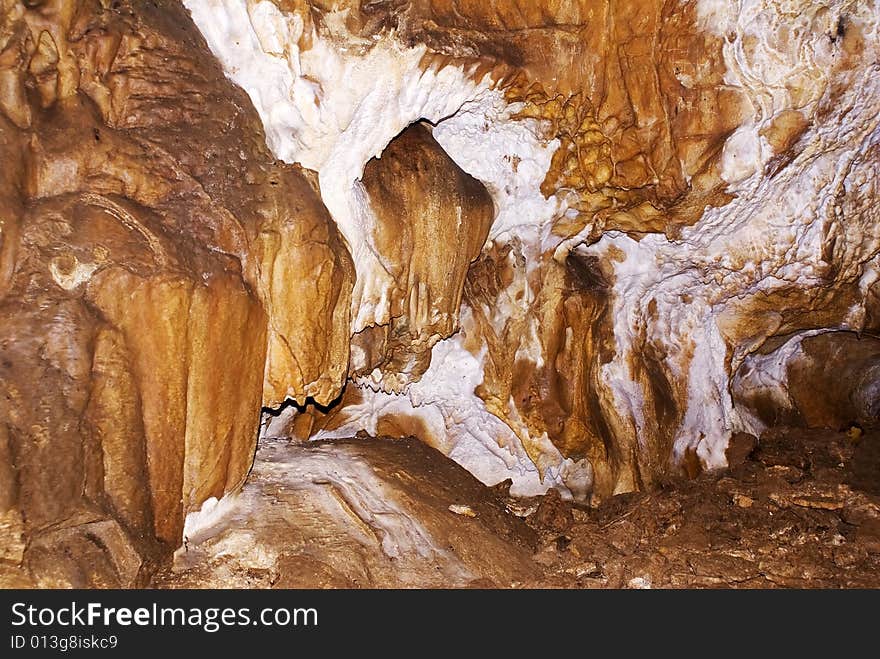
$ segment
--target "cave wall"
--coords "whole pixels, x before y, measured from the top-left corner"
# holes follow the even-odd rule
[[[828,428],[836,430],[849,430],[852,426],[862,431],[876,425],[880,419],[880,339],[877,335],[842,331],[829,331],[812,329],[770,342],[744,360],[734,376],[731,389],[735,401],[750,425],[750,431],[758,436],[765,428],[782,425],[810,428]]]
[[[357,378],[328,422],[300,426],[323,437],[355,432],[419,432],[489,483],[513,476],[515,493],[534,493],[552,485],[579,497],[600,497],[649,485],[666,474],[723,466],[728,438],[753,426],[730,397],[731,377],[746,357],[777,335],[818,328],[861,329],[872,323],[880,242],[875,203],[878,160],[877,3],[657,0],[608,2],[324,2],[318,3],[228,2],[222,7],[241,39],[229,39],[209,3],[187,0],[196,22],[230,76],[254,99],[275,154],[318,170],[322,197],[351,248],[356,272],[352,333],[391,326],[391,281],[366,240],[384,221],[363,204],[360,183],[365,168],[406,125],[424,119],[434,124],[433,137],[460,167],[483,183],[494,199],[495,217],[481,254],[468,274],[460,316],[461,332],[435,346],[428,371],[399,362],[404,396]],[[272,69],[272,81],[254,72]]]
[[[0,26],[2,175],[0,179],[0,352],[0,435],[3,439],[2,508],[15,513],[17,532],[42,551],[41,563],[62,565],[58,583],[129,585],[138,579],[139,569],[119,571],[119,555],[159,556],[179,543],[185,514],[211,496],[218,497],[240,485],[251,467],[262,404],[278,404],[288,396],[328,401],[338,396],[347,372],[352,262],[307,173],[276,161],[267,150],[260,123],[246,96],[226,79],[180,4],[54,2],[4,2]],[[98,523],[116,540],[90,544],[82,539]],[[75,552],[79,559],[63,558],[70,542],[90,545]],[[108,569],[82,570],[91,561]],[[108,553],[111,563],[93,558]],[[71,530],[58,539],[58,528]]]
[[[261,409],[289,406],[270,432],[309,438],[369,434],[418,435],[491,484],[511,478],[515,495],[555,488],[582,501],[649,486],[669,474],[721,466],[732,434],[759,431],[748,391],[732,396],[734,374],[759,351],[801,331],[876,330],[880,295],[880,225],[876,201],[880,152],[877,2],[736,0],[510,1],[431,0],[362,2],[352,0],[2,1],[0,17],[0,387],[0,504],[31,544],[34,565],[83,540],[83,527],[98,528],[114,566],[84,578],[71,566],[64,579],[138,580],[141,560],[179,543],[185,514],[239,486],[251,465]]]

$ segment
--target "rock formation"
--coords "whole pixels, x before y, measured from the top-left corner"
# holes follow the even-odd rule
[[[113,524],[112,534],[140,546],[131,552],[151,556],[164,553],[155,541],[177,547],[186,511],[241,485],[252,463],[261,404],[277,405],[288,395],[328,402],[345,382],[352,266],[336,230],[307,175],[298,168],[276,162],[267,151],[261,127],[245,95],[226,80],[181,5],[58,1],[42,3],[5,2],[3,16],[2,174],[2,386],[3,505],[19,514],[32,547],[41,536],[86,523]],[[102,575],[81,576],[73,565],[67,576],[73,584],[104,583]],[[90,551],[100,554],[109,543],[94,543]],[[138,569],[122,585],[137,581]]]
[[[491,485],[511,478],[513,494],[532,495],[553,487],[581,502],[648,487],[664,477],[724,466],[729,439],[782,421],[818,425],[876,422],[880,392],[875,336],[880,329],[880,67],[880,3],[848,0],[578,0],[562,3],[549,0],[164,0],[0,0],[0,508],[7,541],[0,558],[75,585],[133,585],[181,542],[185,515],[239,487],[250,470],[263,414],[262,434],[324,439],[366,433],[421,438]],[[831,391],[812,382],[842,370],[852,376]]]

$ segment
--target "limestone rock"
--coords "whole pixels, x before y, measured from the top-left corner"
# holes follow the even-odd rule
[[[501,501],[458,465],[416,439],[373,438],[295,445],[283,440],[266,441],[260,448],[253,475],[240,493],[208,504],[187,519],[187,545],[176,552],[173,565],[159,573],[157,587],[384,587],[465,586],[477,579],[488,579],[499,587],[526,582],[536,576],[536,567],[529,558],[535,543],[534,532],[521,520],[506,513]],[[466,508],[471,514],[452,514],[450,507]]]
[[[530,521],[537,527],[560,533],[567,531],[573,525],[574,520],[570,505],[563,501],[557,489],[551,489],[542,497],[534,516]]]
[[[239,488],[252,464],[262,408],[279,414],[263,433],[329,439],[357,434],[417,435],[491,485],[512,478],[511,495],[541,495],[551,487],[584,504],[740,461],[732,437],[760,436],[768,425],[871,426],[879,414],[876,333],[880,325],[880,77],[880,4],[871,1],[665,0],[492,0],[352,0],[0,1],[0,509],[18,517],[28,541],[53,528],[70,529],[24,560],[37,567],[60,546],[93,555],[76,525],[108,524],[115,583],[132,583],[129,544],[145,564],[180,543],[186,513]],[[98,585],[113,579],[75,576],[73,566],[57,579]],[[346,580],[317,566],[329,583]]]
[[[379,159],[371,160],[364,169],[363,186],[376,220],[370,240],[393,278],[394,285],[388,293],[390,322],[381,332],[375,327],[363,332],[364,340],[353,339],[353,352],[364,357],[352,361],[354,375],[368,375],[377,369],[382,375],[371,382],[393,392],[412,380],[419,380],[430,363],[430,350],[438,340],[448,338],[459,328],[458,315],[468,268],[481,251],[494,216],[491,197],[482,185],[453,162],[424,126],[417,124],[408,128],[390,143]]]
[[[145,585],[148,572],[141,573],[143,562],[135,546],[118,523],[112,520],[91,520],[83,518],[74,520],[75,525],[60,528],[38,534],[31,540],[26,557],[26,564],[33,577],[36,586],[42,588],[131,588]]]
[[[753,422],[758,429],[779,424],[801,425],[813,428],[831,428],[845,431],[853,424],[875,425],[880,417],[880,340],[871,336],[859,336],[849,331],[823,332],[808,331],[797,335],[766,354],[757,354],[747,359],[734,380],[735,392],[742,407],[753,415]]]
[[[83,510],[96,510],[114,530],[106,549],[115,577],[61,577],[72,585],[134,585],[138,568],[122,569],[130,554],[158,555],[163,551],[151,538],[177,547],[187,511],[240,486],[252,464],[262,403],[277,405],[288,396],[329,401],[337,396],[347,374],[351,278],[351,259],[307,175],[299,167],[277,163],[268,153],[259,120],[244,95],[226,80],[182,6],[176,3],[120,2],[108,7],[96,2],[5,3],[0,14],[0,60],[4,82],[0,118],[0,146],[4,163],[0,187],[0,508],[21,512],[26,537],[44,539],[28,544],[27,564],[42,567],[62,544],[80,557],[69,570],[83,570],[92,552],[81,540],[93,533],[78,521]],[[41,536],[44,528],[62,525],[71,537]]]
[[[749,458],[757,446],[758,440],[755,436],[747,433],[736,433],[731,438],[725,453],[728,467],[735,468],[744,464]]]
[[[396,268],[374,243],[380,221],[363,188],[373,161],[412,122],[428,121],[434,139],[463,170],[483,183],[494,201],[495,217],[482,252],[467,276],[458,334],[435,345],[427,371],[424,358],[404,349],[375,378],[399,386],[346,392],[326,421],[300,423],[299,430],[329,438],[364,430],[405,434],[416,430],[490,484],[514,475],[514,494],[535,494],[557,485],[581,500],[650,486],[670,474],[724,466],[727,443],[735,432],[760,433],[747,410],[730,397],[731,380],[743,362],[768,342],[805,329],[868,328],[875,321],[878,236],[875,197],[879,94],[872,68],[879,42],[875,3],[801,2],[795,7],[759,0],[723,6],[709,1],[639,0],[599,3],[433,1],[317,4],[237,0],[219,8],[202,0],[186,0],[193,17],[224,69],[252,98],[276,156],[317,169],[323,199],[352,252],[356,277],[352,301],[353,353],[359,366],[383,360],[386,328],[392,325]],[[289,54],[287,64],[273,56],[280,48]]]

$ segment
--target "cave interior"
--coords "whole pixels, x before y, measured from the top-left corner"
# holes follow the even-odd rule
[[[35,588],[739,588],[880,587],[880,32],[880,1],[546,0],[0,0],[0,586]]]

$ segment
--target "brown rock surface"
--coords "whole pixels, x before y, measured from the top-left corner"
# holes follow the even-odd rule
[[[426,44],[433,52],[462,60],[488,61],[515,80],[503,82],[509,99],[526,102],[520,116],[549,120],[548,134],[562,140],[542,189],[548,197],[562,188],[577,191],[584,219],[579,223],[559,223],[558,232],[576,234],[591,220],[595,231],[618,229],[635,233],[673,231],[677,225],[696,222],[707,204],[726,202],[716,167],[724,141],[749,113],[748,101],[740,90],[724,84],[723,37],[705,28],[695,1],[663,0],[611,1],[578,0],[562,3],[552,0],[481,1],[459,0],[420,0],[408,3],[372,2],[368,9],[351,2],[336,2],[335,6],[348,6],[350,15],[362,14],[361,24],[350,24],[355,31],[376,30],[376,24],[396,26],[406,43]],[[776,143],[787,147],[804,124],[789,113],[775,123]]]
[[[482,486],[445,457],[413,440],[357,439],[296,445],[278,439],[264,443],[258,453],[254,475],[241,494],[207,511],[170,569],[163,570],[151,585],[164,588],[217,586],[354,588],[471,585],[480,587],[603,588],[804,588],[877,587],[880,562],[880,502],[875,459],[861,454],[843,433],[777,429],[762,436],[760,449],[736,468],[705,473],[690,481],[672,481],[650,492],[619,494],[594,507],[570,505],[555,493],[523,501]],[[856,476],[872,464],[874,479],[867,488]],[[863,440],[876,448],[879,437],[871,433]],[[453,515],[450,506],[471,513]]]
[[[455,463],[415,438],[400,440],[373,438],[296,444],[281,440],[266,441],[258,452],[254,471],[243,491],[189,521],[186,546],[177,552],[173,566],[159,574],[152,585],[159,587],[272,587],[277,588],[464,587],[478,580],[486,587],[511,587],[535,578],[539,571],[531,559],[535,534],[523,521],[509,514],[500,499]],[[471,511],[470,515],[456,514],[449,509],[456,506]]]
[[[734,469],[705,474],[685,483],[679,482],[649,493],[617,495],[593,510],[575,510],[576,524],[565,534],[572,539],[563,552],[557,549],[558,532],[539,523],[536,514],[526,519],[539,533],[545,556],[543,586],[595,588],[757,588],[878,587],[875,521],[879,510],[876,490],[851,484],[854,473],[864,466],[843,433],[778,429],[761,437],[761,447],[753,457]],[[811,465],[794,479],[777,476],[806,457]],[[878,443],[876,433],[864,441]]]
[[[0,140],[5,168],[0,180],[0,356],[0,447],[2,508],[20,512],[29,542],[25,562],[47,584],[123,586],[139,583],[140,553],[155,555],[154,537],[176,547],[186,511],[241,485],[252,463],[261,403],[278,404],[287,396],[328,401],[337,396],[347,372],[351,260],[314,189],[299,168],[276,163],[268,154],[260,125],[246,97],[226,80],[180,4],[61,2],[31,4],[4,2],[0,24],[3,87]],[[82,538],[104,536],[106,530],[100,576],[75,576],[93,559]],[[66,553],[75,557],[62,576],[46,567]],[[316,280],[305,289],[295,283]]]
[[[706,0],[412,0],[231,0],[227,2],[120,0],[0,0],[0,511],[5,537],[0,573],[24,564],[39,585],[139,586],[180,541],[187,513],[240,488],[254,460],[261,409],[279,415],[263,428],[265,437],[419,436],[490,485],[512,478],[511,492],[532,495],[557,487],[541,514],[550,530],[568,525],[552,510],[593,503],[662,485],[682,472],[701,483],[727,464],[778,489],[733,492],[734,516],[758,515],[772,503],[805,529],[801,560],[815,566],[818,583],[837,583],[834,571],[863,567],[869,553],[837,543],[830,554],[810,546],[828,515],[849,514],[848,495],[810,460],[771,463],[760,477],[752,473],[753,438],[780,423],[871,432],[880,411],[877,331],[880,314],[880,225],[876,203],[880,156],[880,93],[876,73],[880,25],[872,3],[754,1],[748,11]],[[696,552],[687,573],[714,585],[726,569],[735,583],[800,583],[779,546],[764,556],[703,553],[714,540],[696,525],[669,542]],[[315,556],[281,552],[276,561],[289,584],[351,585],[361,578]],[[585,570],[617,585],[690,584],[683,570],[668,580],[655,553],[641,575],[621,564]],[[608,551],[626,555],[641,547],[639,513],[598,521]],[[874,448],[849,437],[861,456],[855,481],[870,482]],[[545,567],[567,550],[567,540],[540,558]],[[816,477],[816,491],[796,487],[806,473]]]
[[[384,374],[379,383],[388,390],[397,390],[410,378],[418,380],[430,364],[430,349],[439,340],[451,336],[459,327],[458,316],[468,268],[481,251],[493,219],[492,199],[481,183],[461,170],[442,149],[425,126],[417,124],[408,128],[390,143],[379,159],[372,160],[365,166],[363,184],[377,221],[372,241],[395,282],[390,301],[391,322],[383,328],[372,327],[352,342],[366,357],[352,362],[353,375],[369,375],[376,367]]]
[[[533,522],[538,527],[561,533],[565,532],[573,525],[574,521],[573,515],[569,504],[563,501],[559,493],[556,489],[550,489],[547,494],[543,496],[534,514]]]
[[[851,332],[828,332],[815,335],[795,336],[779,347],[746,363],[736,383],[740,404],[768,426],[781,424],[800,425],[811,428],[829,428],[846,431],[854,423],[861,433],[861,426],[876,426],[880,420],[880,339],[870,335],[861,336]]]
[[[460,334],[438,351],[425,377],[435,382],[454,379],[437,361],[452,354],[479,374],[440,400],[432,382],[405,391],[407,400],[389,398],[417,381],[428,361],[407,351],[387,362],[375,379],[401,386],[361,382],[361,392],[346,391],[329,421],[300,423],[299,431],[341,437],[362,429],[402,435],[418,432],[489,482],[504,480],[513,461],[525,472],[513,489],[534,493],[554,484],[581,500],[647,487],[680,470],[691,474],[725,465],[727,444],[736,432],[761,433],[730,395],[730,379],[741,363],[765,342],[809,329],[870,329],[875,318],[876,259],[880,244],[874,207],[879,97],[873,85],[878,23],[868,5],[754,2],[746,12],[722,3],[669,0],[602,2],[477,2],[449,0],[261,4],[261,14],[245,3],[232,3],[225,11],[245,23],[266,43],[283,42],[298,58],[289,75],[304,84],[302,97],[267,99],[272,89],[236,63],[268,57],[267,47],[230,46],[202,0],[188,1],[212,48],[232,77],[265,106],[258,109],[278,154],[319,168],[325,200],[353,248],[356,273],[354,354],[368,366],[384,358],[386,301],[404,288],[359,233],[376,233],[355,202],[362,168],[411,122],[429,120],[436,140],[462,168],[485,184],[495,203],[496,218],[465,286]],[[303,19],[303,31],[278,28],[278,17],[295,13]],[[298,115],[295,141],[278,134],[288,113]],[[335,93],[334,76],[346,70],[347,95]],[[482,461],[472,455],[475,441],[486,447]],[[308,100],[322,107],[313,117]]]

